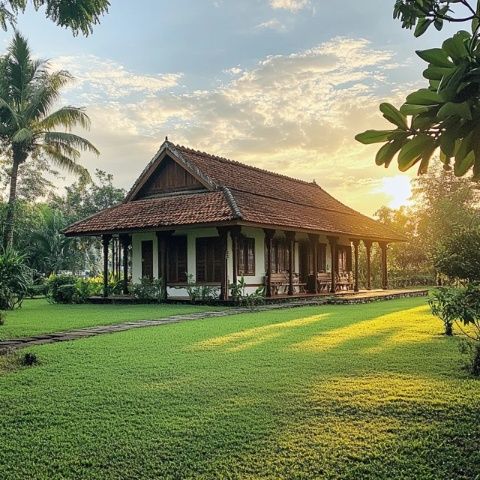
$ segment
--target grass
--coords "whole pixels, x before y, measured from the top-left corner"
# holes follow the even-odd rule
[[[403,299],[355,306],[308,307],[211,319],[137,330],[28,349],[39,356],[41,365],[4,372],[0,377],[1,406],[0,413],[0,478],[5,479],[110,479],[132,478],[191,479],[474,479],[479,472],[480,460],[480,381],[470,378],[459,366],[458,340],[441,335],[442,323],[430,315],[424,299]]]
[[[179,314],[216,310],[218,307],[207,306],[181,305],[170,304],[164,305],[120,305],[104,304],[96,305],[92,304],[74,305],[51,304],[46,299],[36,299],[34,300],[25,300],[21,309],[13,311],[7,313],[5,325],[0,326],[0,340],[31,336],[47,333],[57,332],[99,325],[106,325],[137,320],[157,319]]]

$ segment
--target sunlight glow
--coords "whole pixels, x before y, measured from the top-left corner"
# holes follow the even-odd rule
[[[385,194],[390,200],[388,206],[391,208],[398,208],[402,206],[406,206],[411,204],[411,185],[409,177],[402,175],[396,175],[398,176],[384,178],[378,191]]]

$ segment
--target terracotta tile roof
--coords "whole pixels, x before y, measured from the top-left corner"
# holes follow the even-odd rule
[[[157,227],[202,224],[239,221],[246,223],[336,234],[341,234],[378,240],[399,241],[406,240],[403,235],[348,207],[331,196],[316,184],[295,179],[223,158],[176,145],[166,141],[135,183],[123,204],[99,213],[68,228],[65,233],[70,235],[95,234],[133,230],[152,229]],[[173,196],[136,200],[137,193],[165,153],[201,178],[207,189],[205,193],[180,194]]]
[[[272,198],[285,200],[303,205],[314,206],[325,209],[357,213],[334,198],[313,182],[307,182],[264,170],[224,158],[197,151],[181,146],[173,147],[178,151],[218,185],[225,186],[238,191],[244,191]]]
[[[189,195],[147,199],[124,203],[102,211],[86,219],[80,221],[68,227],[63,233],[73,235],[110,233],[142,229],[151,229],[168,226],[197,224],[221,222],[233,220],[235,217],[223,191],[215,191]]]
[[[322,209],[316,207],[300,206],[296,203],[264,197],[246,192],[238,192],[233,190],[232,193],[242,214],[242,219],[250,223],[267,224],[288,228],[327,232],[343,235],[359,236],[365,238],[396,241],[401,239],[400,235],[378,222],[358,213],[354,214],[347,212],[338,212]]]

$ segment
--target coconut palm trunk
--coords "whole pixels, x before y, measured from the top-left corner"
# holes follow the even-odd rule
[[[17,192],[18,174],[20,165],[26,160],[27,156],[19,152],[14,150],[12,164],[12,169],[10,175],[10,188],[6,214],[3,238],[3,243],[4,249],[11,247],[13,243],[13,239],[15,219],[15,213],[17,197]]]

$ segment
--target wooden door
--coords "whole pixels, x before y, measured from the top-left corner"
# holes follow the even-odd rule
[[[153,281],[153,243],[152,239],[147,241],[142,241],[141,247],[142,255],[142,278],[148,278]]]

